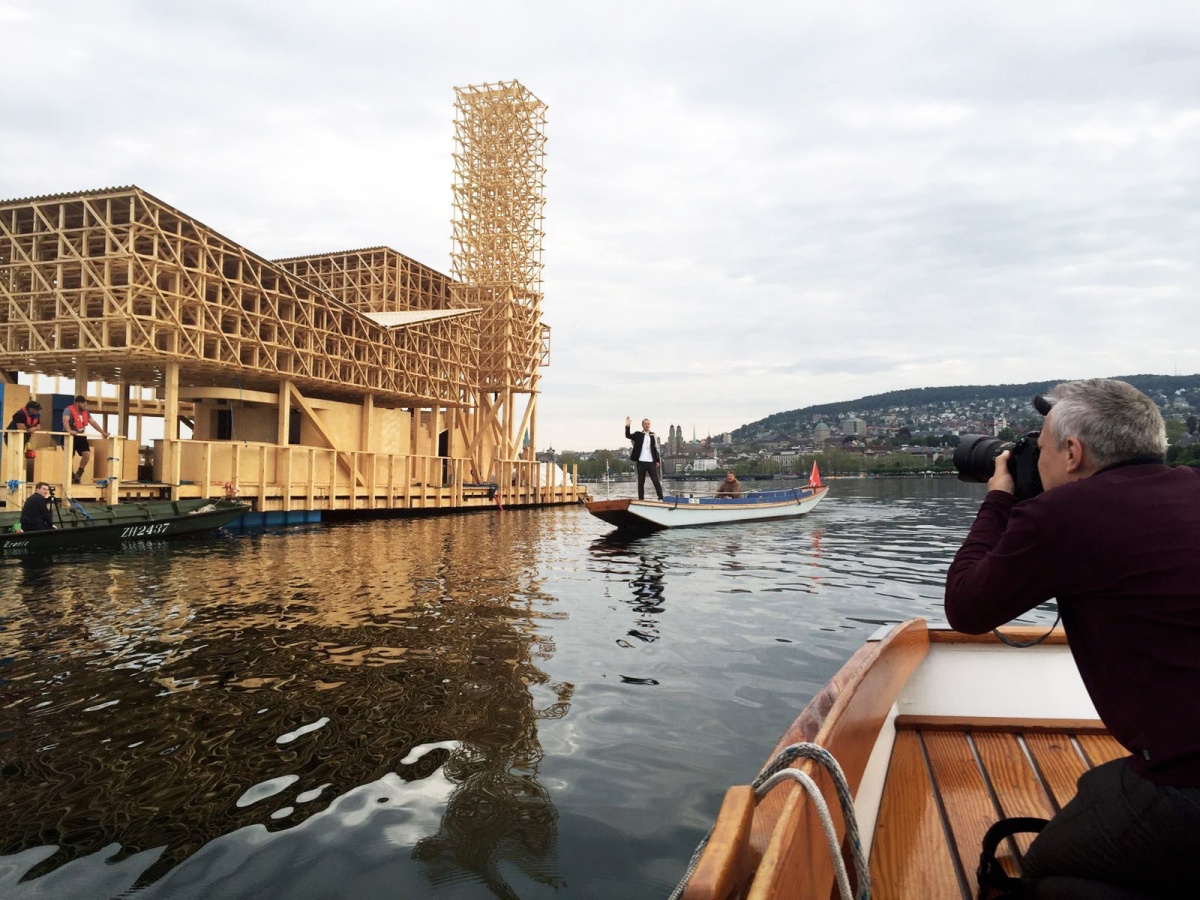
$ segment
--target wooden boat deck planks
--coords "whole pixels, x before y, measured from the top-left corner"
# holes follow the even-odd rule
[[[1024,742],[1031,755],[1056,811],[1060,809],[1075,795],[1077,780],[1089,767],[1068,734],[1043,734],[1027,733],[1024,737]]]
[[[946,889],[951,884],[958,890],[954,861],[944,837],[944,830],[920,737],[912,732],[897,734],[875,834],[876,845],[870,861],[872,896],[881,900],[947,896]],[[887,849],[881,853],[880,843]]]
[[[956,871],[960,883],[965,882],[970,895],[974,896],[977,889],[975,870],[982,839],[988,827],[1000,817],[983,775],[978,766],[967,735],[961,732],[932,732],[921,734],[904,730],[899,737],[911,735],[921,742],[929,762],[930,771],[936,773],[937,794],[948,830],[947,849],[953,864],[942,866],[943,875]],[[883,860],[893,853],[889,839],[877,828],[875,840],[882,844],[873,855],[872,864]]]
[[[976,871],[983,831],[999,818],[1013,816],[1039,816],[1048,819],[1075,791],[1074,777],[1091,767],[1076,746],[1091,745],[1099,758],[1121,758],[1127,754],[1111,736],[1047,731],[1048,723],[1039,723],[1039,730],[1027,734],[1010,725],[1011,731],[952,732],[941,727],[925,733],[912,723],[901,723],[890,766],[871,858],[873,897],[960,897],[969,900],[977,894]],[[1033,836],[1018,835],[1015,846],[1006,841],[997,851],[997,858],[1011,875],[1019,872],[1015,852],[1024,852]],[[1020,744],[1030,748],[1031,763]]]
[[[1085,755],[1092,768],[1096,767],[1112,760],[1122,758],[1129,755],[1127,751],[1112,739],[1106,736],[1091,734],[1082,734],[1077,736],[1078,744]]]

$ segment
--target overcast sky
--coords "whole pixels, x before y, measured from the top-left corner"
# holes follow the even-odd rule
[[[0,0],[0,199],[135,184],[267,258],[384,245],[449,273],[454,87],[517,79],[548,105],[544,319],[554,330],[539,409],[538,449],[621,447],[624,416],[700,435],[727,431],[775,412],[903,388],[1148,373],[1191,374],[1200,368],[1200,2],[1178,2],[900,2],[558,2],[328,0]]]

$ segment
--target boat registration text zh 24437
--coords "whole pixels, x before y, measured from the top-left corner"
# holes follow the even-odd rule
[[[146,524],[131,526],[124,528],[121,533],[121,539],[151,536],[161,534],[167,531],[171,523],[161,523],[157,524]]]

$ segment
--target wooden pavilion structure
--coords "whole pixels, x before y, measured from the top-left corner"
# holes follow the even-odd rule
[[[574,477],[533,460],[539,369],[548,363],[549,330],[540,319],[545,106],[518,82],[457,88],[452,278],[384,246],[269,261],[136,186],[0,201],[0,356],[5,424],[30,395],[19,374],[74,381],[69,393],[37,389],[44,423],[32,443],[37,458],[26,461],[20,440],[8,440],[0,457],[0,477],[9,485],[4,504],[22,503],[36,480],[47,480],[77,498],[181,497],[236,493],[262,512],[460,508],[475,505],[576,502],[583,493]],[[77,391],[125,437],[135,419],[137,436],[101,441],[82,484],[71,485],[71,437],[62,433],[61,413]],[[143,418],[162,417],[162,437],[143,447]]]

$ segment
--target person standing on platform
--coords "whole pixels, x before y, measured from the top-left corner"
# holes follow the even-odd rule
[[[40,480],[35,486],[35,490],[25,502],[22,508],[20,523],[21,531],[34,531],[54,528],[49,484]]]
[[[663,491],[660,477],[661,459],[656,435],[650,431],[650,419],[642,419],[642,432],[630,433],[631,418],[627,416],[625,423],[625,435],[632,443],[631,460],[635,462],[638,480],[638,499],[644,499],[644,486],[646,475],[649,474],[657,494],[658,501],[663,499]]]
[[[7,431],[19,431],[24,432],[24,444],[28,447],[30,435],[40,427],[42,406],[37,400],[29,400],[24,406],[16,411],[7,426],[4,441],[7,445],[8,439]]]
[[[82,456],[79,467],[72,476],[72,483],[81,484],[82,476],[91,458],[91,453],[88,440],[84,433],[86,428],[90,424],[100,433],[101,437],[107,439],[107,433],[97,421],[91,419],[87,407],[87,398],[81,395],[74,397],[74,403],[65,409],[62,418],[64,430],[73,435],[73,452]]]

